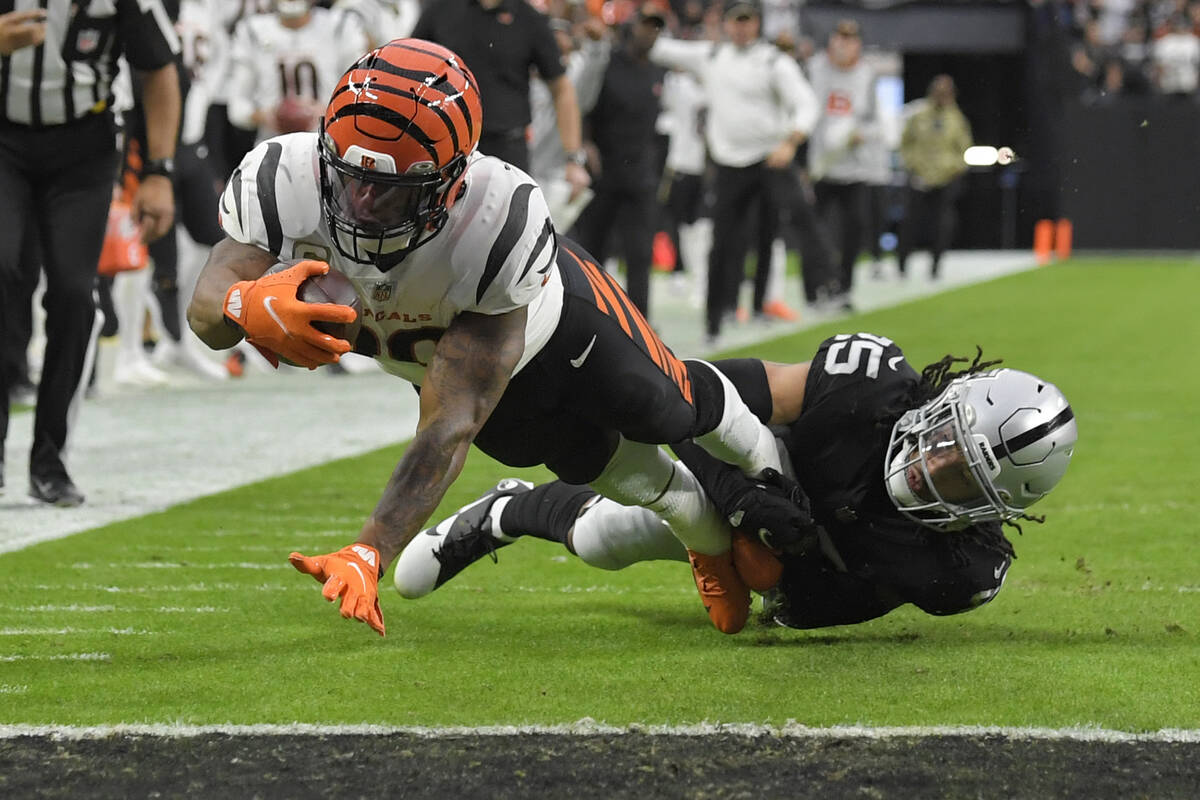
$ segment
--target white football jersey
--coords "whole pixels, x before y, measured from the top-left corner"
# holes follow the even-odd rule
[[[416,0],[337,0],[333,5],[334,10],[356,14],[360,17],[362,26],[369,36],[371,48],[379,47],[394,39],[408,37],[415,26],[420,13],[420,3]]]
[[[274,109],[285,97],[298,97],[325,105],[342,74],[368,50],[367,39],[358,16],[314,6],[310,22],[299,28],[287,28],[274,13],[252,15],[240,21],[235,28],[231,50],[232,71],[228,99],[230,121],[242,128],[253,128],[251,119],[254,111]],[[263,129],[264,138],[274,134],[275,130]]]
[[[215,95],[223,99],[224,95],[219,86],[225,80],[230,43],[228,34],[220,22],[217,0],[181,0],[179,14],[175,27],[180,40],[183,65],[189,72],[190,84],[182,116],[181,140],[189,144],[197,142],[204,136],[207,110]]]
[[[523,306],[528,308],[525,350],[514,374],[541,350],[557,326],[562,311],[563,285],[556,264],[556,237],[542,192],[526,173],[494,157],[473,155],[466,172],[464,193],[451,207],[445,228],[388,272],[346,258],[335,247],[321,206],[316,133],[294,133],[264,141],[247,155],[227,183],[220,202],[220,222],[229,238],[267,250],[283,260],[309,258],[325,261],[352,280],[362,301],[364,329],[375,337],[376,357],[387,371],[420,385],[438,339],[459,313],[501,314]]]

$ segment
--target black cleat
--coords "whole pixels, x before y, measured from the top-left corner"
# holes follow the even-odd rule
[[[68,476],[64,473],[45,476],[31,475],[29,495],[37,500],[60,507],[76,507],[82,505],[85,499]]]
[[[411,599],[423,596],[440,587],[472,563],[486,556],[497,562],[495,551],[512,543],[498,539],[493,535],[491,521],[488,513],[497,499],[526,493],[534,489],[534,484],[520,479],[506,478],[473,502],[463,507],[438,524],[419,533],[408,545],[397,560],[393,577],[394,585],[400,594]]]

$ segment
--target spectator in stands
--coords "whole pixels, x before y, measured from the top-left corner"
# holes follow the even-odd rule
[[[591,184],[586,168],[587,156],[582,147],[580,110],[574,87],[566,75],[558,47],[546,17],[523,0],[439,0],[426,6],[413,30],[412,37],[433,41],[451,49],[473,68],[486,111],[479,146],[481,153],[495,156],[523,170],[530,170],[527,130],[532,120],[529,95],[530,70],[534,67],[553,95],[559,134],[568,159],[565,175],[576,195]]]
[[[643,315],[649,317],[649,279],[656,215],[656,192],[661,174],[656,165],[655,124],[659,113],[665,70],[647,58],[667,20],[657,3],[647,2],[640,7],[635,18],[622,29],[622,44],[611,55],[596,103],[586,122],[599,154],[599,176],[593,186],[595,194],[577,222],[572,236],[602,264],[606,259],[610,239],[623,251],[626,270],[626,291]]]
[[[901,136],[900,155],[910,175],[905,216],[901,224],[898,247],[898,267],[902,276],[906,274],[908,257],[915,248],[919,232],[927,225],[931,230],[931,278],[939,277],[942,256],[952,241],[957,215],[956,204],[961,191],[962,177],[966,170],[963,153],[972,143],[970,124],[956,104],[956,87],[950,75],[940,74],[931,81],[924,106],[910,117]]]
[[[1180,96],[1194,95],[1200,82],[1200,38],[1193,32],[1190,20],[1183,13],[1171,17],[1168,33],[1155,41],[1151,48],[1152,71],[1157,92],[1165,95]]]
[[[1110,56],[1111,51],[1100,39],[1100,22],[1096,19],[1089,19],[1083,24],[1082,38],[1071,47],[1071,65],[1076,74],[1079,85],[1079,93],[1083,94],[1098,88],[1103,78],[1102,74],[1103,66]]]
[[[866,180],[870,167],[867,141],[878,139],[874,90],[874,72],[862,59],[862,42],[858,23],[852,19],[843,19],[837,22],[829,37],[826,50],[814,56],[809,65],[810,78],[822,111],[808,146],[809,173],[815,183],[817,214],[827,231],[836,231],[839,253],[835,301],[849,310],[854,267],[863,244],[867,225],[867,197]]]

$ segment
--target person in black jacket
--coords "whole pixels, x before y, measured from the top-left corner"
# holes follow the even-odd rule
[[[661,172],[657,164],[655,123],[658,117],[665,69],[649,61],[648,54],[666,23],[662,10],[648,2],[624,31],[624,45],[611,55],[597,102],[588,117],[588,129],[600,155],[600,174],[593,187],[595,195],[584,209],[573,230],[573,237],[603,264],[615,230],[620,232],[614,240],[625,258],[627,294],[642,313],[649,318],[649,277],[656,218],[656,194]]]
[[[864,333],[827,338],[811,361],[786,365],[747,359],[717,362],[759,418],[774,425],[795,479],[777,474],[755,482],[685,442],[673,448],[736,530],[734,560],[747,585],[765,594],[764,609],[775,622],[789,627],[810,628],[863,622],[909,602],[936,616],[972,610],[996,597],[1015,554],[1000,526],[1040,520],[1027,510],[1059,482],[1071,460],[1077,435],[1073,412],[1060,390],[1037,377],[976,359],[958,372],[950,355],[917,374],[893,341]],[[585,488],[557,482],[541,485],[509,479],[413,540],[398,561],[393,582],[404,597],[420,597],[446,582],[469,564],[526,534],[558,542],[587,563],[617,570],[639,561],[683,558],[680,546],[653,513],[610,503]]]

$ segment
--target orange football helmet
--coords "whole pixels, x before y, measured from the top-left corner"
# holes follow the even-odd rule
[[[346,71],[337,84],[322,120],[318,146],[323,210],[335,245],[342,254],[359,263],[372,263],[385,272],[398,264],[410,252],[431,240],[444,226],[481,132],[482,112],[477,81],[455,53],[442,46],[419,39],[397,39],[366,54]]]

